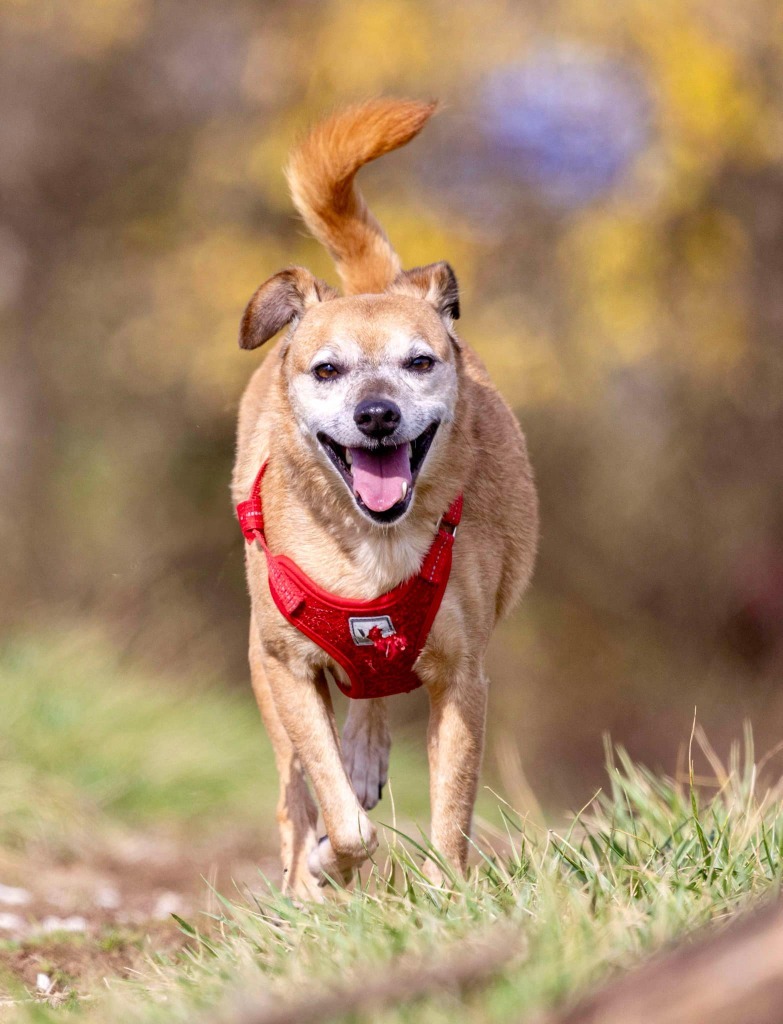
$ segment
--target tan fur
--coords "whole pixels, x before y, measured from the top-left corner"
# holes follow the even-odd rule
[[[405,144],[417,134],[436,109],[436,104],[409,100],[375,99],[344,110],[317,125],[291,156],[286,171],[294,204],[312,233],[329,251],[336,263],[346,295],[383,291],[401,271],[399,261],[383,230],[368,209],[354,182],[355,175],[363,165]]]
[[[516,419],[491,382],[477,355],[454,335],[450,317],[458,315],[454,276],[444,263],[399,275],[390,248],[353,188],[353,174],[361,164],[411,138],[429,115],[432,106],[400,101],[376,101],[325,122],[295,154],[290,171],[294,195],[310,226],[335,252],[348,288],[376,291],[337,299],[310,283],[301,269],[280,284],[281,274],[260,288],[246,316],[262,327],[290,315],[293,330],[276,344],[251,380],[241,403],[233,494],[235,504],[246,498],[261,463],[270,460],[262,485],[267,539],[273,552],[284,552],[320,585],[340,595],[371,600],[415,573],[433,537],[438,519],[459,492],[465,500],[449,586],[417,668],[432,703],[427,745],[431,774],[432,842],[445,858],[464,870],[482,753],[488,685],[483,658],[495,622],[519,598],[531,575],[537,537],[537,503],[525,443]],[[377,846],[375,829],[365,811],[377,798],[367,791],[385,774],[389,740],[382,700],[351,709],[342,753],[324,673],[339,671],[325,653],[286,621],[271,601],[264,555],[256,545],[246,551],[252,610],[250,657],[254,689],[276,753],[282,789],[279,810],[285,882],[294,893],[311,898],[325,875],[345,879]],[[391,526],[379,526],[366,518],[306,427],[297,403],[314,357],[337,339],[360,357],[368,380],[395,380],[390,353],[408,338],[422,339],[437,358],[445,379],[456,381],[454,399],[425,460],[408,514]],[[326,837],[315,845],[315,806],[304,782],[308,776],[323,815]]]

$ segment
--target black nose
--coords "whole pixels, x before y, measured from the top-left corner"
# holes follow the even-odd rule
[[[400,408],[393,402],[385,399],[371,398],[362,401],[356,407],[354,413],[354,420],[361,432],[371,438],[379,439],[392,434],[399,424],[401,417]]]

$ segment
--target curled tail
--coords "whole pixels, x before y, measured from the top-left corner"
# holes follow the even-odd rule
[[[399,260],[383,230],[367,207],[354,182],[355,175],[363,165],[407,143],[418,133],[436,109],[436,104],[412,100],[376,99],[343,110],[317,125],[291,155],[286,171],[294,204],[311,232],[328,250],[334,259],[346,294],[382,292],[401,271]]]

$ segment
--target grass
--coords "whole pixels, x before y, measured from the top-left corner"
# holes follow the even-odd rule
[[[563,829],[551,830],[524,819],[504,805],[478,841],[471,876],[439,890],[429,886],[419,873],[421,839],[402,837],[387,824],[388,849],[378,857],[357,891],[334,891],[325,905],[297,907],[260,878],[250,888],[208,894],[208,913],[193,913],[178,922],[186,948],[156,955],[154,945],[132,981],[111,980],[86,992],[78,984],[63,985],[70,1007],[23,1002],[0,1013],[0,1021],[222,1022],[335,1020],[459,1024],[519,1019],[568,1001],[609,975],[625,970],[664,945],[707,923],[719,924],[779,888],[783,858],[783,810],[780,787],[761,788],[749,731],[724,767],[703,736],[696,735],[711,773],[697,785],[654,775],[619,751],[608,751],[606,788]],[[17,849],[43,830],[51,843],[58,815],[80,808],[93,823],[115,819],[142,828],[172,819],[196,828],[203,817],[246,815],[249,798],[260,804],[260,727],[246,701],[213,690],[195,695],[149,687],[102,661],[80,661],[79,678],[51,693],[52,664],[35,651],[19,649],[10,660],[7,678],[29,681],[25,696],[12,692],[13,718],[0,724],[0,744],[6,769],[31,777],[49,809],[44,822],[18,798],[0,829],[0,843]],[[102,944],[123,945],[123,935],[114,931],[94,940],[96,958]],[[113,741],[119,721],[128,735]],[[38,736],[18,736],[24,729],[38,729]]]
[[[40,640],[21,639],[7,645],[0,660],[0,691],[4,697],[0,724],[0,847],[23,847],[33,839],[59,846],[67,845],[100,822],[137,826],[172,824],[193,828],[204,822],[235,818],[244,808],[255,807],[262,816],[270,812],[275,797],[263,780],[273,772],[272,758],[251,699],[211,686],[163,680],[153,685],[139,673],[119,665],[110,648],[90,636],[76,634],[71,637],[56,634],[45,647]]]
[[[507,833],[502,851],[485,848],[469,882],[453,882],[448,892],[430,888],[421,877],[410,844],[403,844],[377,865],[364,888],[326,907],[299,909],[267,892],[253,900],[225,901],[202,939],[194,921],[191,952],[179,963],[158,970],[152,995],[167,1000],[156,1009],[139,1003],[139,1020],[191,1021],[196,1007],[221,1007],[221,1016],[205,1015],[204,1020],[230,1019],[240,991],[251,992],[270,1008],[294,1001],[291,1020],[305,1020],[313,1005],[322,1006],[330,987],[341,985],[344,1011],[336,1019],[355,1019],[348,1011],[359,1006],[374,1021],[478,1022],[515,1019],[566,1000],[606,975],[624,969],[667,942],[709,922],[724,921],[753,900],[778,889],[783,858],[783,813],[778,790],[758,798],[751,746],[741,762],[738,750],[727,770],[716,764],[719,791],[707,799],[685,786],[654,776],[619,752],[608,766],[608,789],[563,832],[531,830],[513,814],[505,814]],[[394,983],[402,964],[425,970],[435,964],[452,965],[458,981],[461,956],[476,944],[491,969],[484,985],[467,990],[440,982],[413,1005],[397,1005],[406,991]],[[363,1005],[362,989],[383,976],[389,980],[371,1008]]]

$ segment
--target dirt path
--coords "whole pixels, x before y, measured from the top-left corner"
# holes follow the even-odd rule
[[[210,885],[229,898],[248,888],[257,889],[264,885],[260,873],[274,881],[278,871],[275,857],[257,858],[261,845],[258,834],[223,833],[207,839],[191,840],[158,834],[126,832],[101,841],[77,857],[59,858],[34,852],[22,857],[0,855],[0,1021],[6,1008],[20,999],[43,998],[56,1003],[77,996],[88,997],[108,978],[132,976],[152,954],[173,954],[187,942],[171,914],[176,914],[200,928],[207,924],[201,913],[218,909]]]

